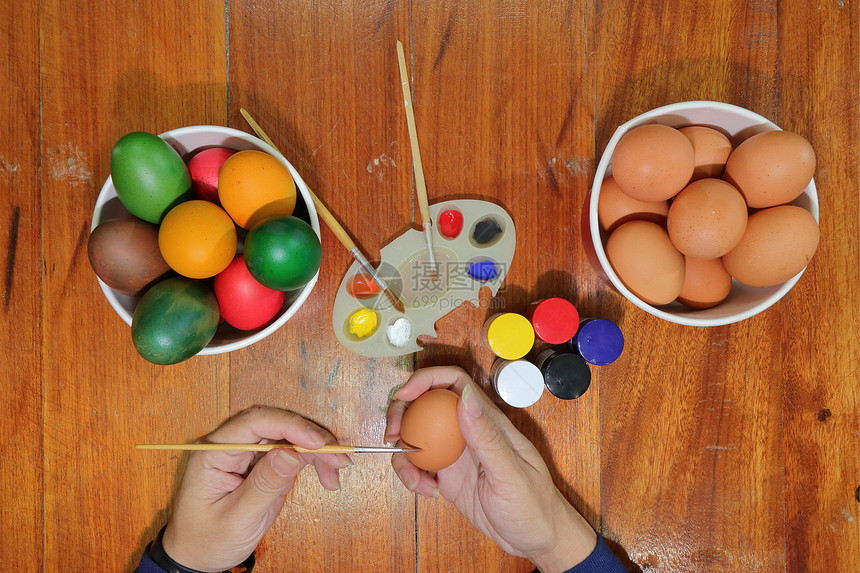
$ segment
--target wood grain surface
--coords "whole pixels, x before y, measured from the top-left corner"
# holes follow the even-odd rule
[[[616,320],[627,338],[620,360],[595,370],[590,392],[572,403],[546,396],[532,408],[504,410],[547,459],[556,483],[632,571],[856,571],[860,566],[860,76],[859,3],[852,0],[778,2],[774,0],[656,1],[342,1],[210,0],[76,3],[0,1],[6,16],[0,26],[0,98],[7,113],[0,125],[0,257],[2,271],[3,420],[0,424],[1,522],[0,565],[25,571],[133,571],[147,542],[165,522],[186,454],[134,451],[134,442],[188,442],[212,430],[230,415],[256,403],[289,408],[326,426],[345,443],[381,444],[389,396],[418,366],[461,365],[493,396],[488,374],[494,356],[480,342],[481,324],[494,311],[524,312],[530,300],[557,295],[574,301],[582,315]],[[85,254],[94,202],[109,172],[110,151],[117,138],[134,129],[159,133],[185,125],[225,125],[251,132],[238,110],[247,108],[369,257],[419,220],[395,45],[404,42],[430,203],[462,197],[492,200],[509,210],[517,227],[517,252],[502,290],[444,316],[420,353],[387,360],[358,357],[339,345],[330,324],[334,295],[352,258],[324,227],[321,278],[304,306],[283,328],[249,348],[160,368],[141,359],[132,346],[130,332],[100,291]],[[677,326],[640,311],[599,279],[586,258],[580,227],[582,210],[601,153],[618,125],[651,108],[685,100],[716,100],[746,107],[809,139],[816,152],[822,240],[815,258],[789,295],[760,315],[733,325],[709,328]],[[529,561],[507,555],[465,521],[447,501],[416,498],[399,482],[385,457],[367,456],[342,474],[343,490],[327,493],[309,470],[301,475],[282,513],[258,550],[258,571],[533,571]]]

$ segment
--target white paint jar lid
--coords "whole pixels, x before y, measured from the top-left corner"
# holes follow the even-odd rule
[[[494,387],[501,398],[509,405],[520,408],[531,406],[541,398],[545,387],[542,373],[537,366],[526,360],[503,361],[494,370],[493,381]]]

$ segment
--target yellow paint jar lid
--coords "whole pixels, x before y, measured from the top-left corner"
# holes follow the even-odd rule
[[[484,340],[487,345],[498,357],[510,360],[518,360],[527,354],[533,346],[535,338],[533,326],[525,316],[515,313],[498,313],[487,319],[484,328]]]

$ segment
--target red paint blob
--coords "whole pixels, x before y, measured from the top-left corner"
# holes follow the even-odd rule
[[[463,216],[461,212],[457,210],[450,209],[441,212],[438,217],[438,232],[444,237],[450,239],[456,238],[461,232],[463,225]]]
[[[202,150],[194,155],[188,162],[188,167],[192,180],[192,192],[195,198],[209,201],[219,205],[218,192],[218,179],[221,168],[226,160],[236,152],[227,148],[217,147]]]
[[[218,274],[214,280],[214,291],[219,304],[220,313],[226,322],[240,330],[251,330],[264,326],[274,318],[283,307],[285,299],[285,292],[270,289],[262,285],[251,276],[244,261],[243,255],[239,254],[232,261],[225,270]]]
[[[346,286],[347,292],[352,296],[358,299],[362,299],[374,297],[382,291],[368,274],[359,273],[350,278]]]

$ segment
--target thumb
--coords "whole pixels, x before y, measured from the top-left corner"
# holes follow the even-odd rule
[[[464,388],[461,395],[461,402],[458,406],[458,421],[464,438],[474,457],[478,460],[489,477],[494,478],[513,475],[518,466],[517,457],[507,437],[503,424],[508,421],[504,414],[496,408],[482,392],[469,383]]]
[[[304,465],[298,455],[285,449],[275,449],[268,453],[256,463],[248,476],[237,489],[238,499],[237,504],[250,515],[262,515],[291,489],[299,472]]]

